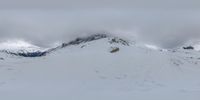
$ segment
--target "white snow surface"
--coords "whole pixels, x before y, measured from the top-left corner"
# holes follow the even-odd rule
[[[200,100],[200,52],[188,50],[166,51],[165,52],[136,46],[135,45],[125,46],[121,44],[111,44],[108,42],[108,38],[98,40],[78,45],[71,46],[61,49],[43,57],[29,58],[20,57],[9,55],[1,52],[0,55],[3,59],[0,60],[0,100]],[[110,53],[110,47],[117,47],[121,50],[115,53]]]
[[[45,51],[46,49],[39,47],[28,42],[23,40],[8,40],[4,42],[1,42],[0,45],[0,51],[6,50],[7,51],[15,53],[24,52],[32,52],[41,51]]]
[[[199,43],[194,45],[194,47],[196,51],[200,51],[200,41]]]

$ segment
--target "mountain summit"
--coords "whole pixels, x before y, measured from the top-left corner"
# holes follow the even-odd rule
[[[44,49],[26,42],[22,41],[7,42],[0,44],[1,48],[0,47],[0,52],[5,52],[5,53],[17,56],[28,57],[38,57],[45,56],[50,53],[59,49],[61,49],[69,46],[78,45],[91,42],[94,41],[106,38],[108,39],[107,41],[111,44],[118,44],[127,45],[128,47],[129,43],[127,41],[120,38],[109,35],[103,34],[95,34],[93,35],[92,35],[84,37],[80,37],[73,40],[67,43],[63,43],[60,45],[52,48],[48,48]]]

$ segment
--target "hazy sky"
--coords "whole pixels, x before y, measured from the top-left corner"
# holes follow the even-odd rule
[[[68,41],[78,36],[100,32],[108,32],[125,36],[133,38],[142,41],[154,43],[160,46],[168,48],[169,47],[173,47],[183,43],[189,39],[194,38],[199,38],[200,32],[200,0],[0,0],[0,37],[1,41],[8,39],[23,39],[31,41],[37,44],[44,43],[41,45],[52,43],[56,41]]]
[[[26,9],[52,9],[50,8],[57,9],[59,8],[64,9],[81,9],[86,8],[90,9],[99,8],[130,8],[130,9],[134,8],[149,9],[149,8],[162,9],[199,9],[199,7],[200,1],[198,0],[0,0],[1,1],[0,6],[3,9]]]

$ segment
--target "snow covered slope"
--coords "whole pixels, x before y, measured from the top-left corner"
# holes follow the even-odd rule
[[[78,43],[79,44],[65,46],[64,48],[59,48],[65,45],[54,48],[55,52],[52,52],[45,56],[30,58],[10,55],[3,52],[0,53],[0,98],[3,100],[199,100],[200,96],[200,82],[199,78],[200,74],[200,52],[193,50],[186,50],[182,49],[178,50],[157,50],[142,47],[115,37],[106,37],[102,38],[96,39],[90,41]],[[110,52],[114,50],[116,52]]]

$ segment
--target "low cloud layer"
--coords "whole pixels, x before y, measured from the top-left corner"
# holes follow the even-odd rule
[[[9,3],[8,1],[4,2],[0,8],[0,40],[3,41],[9,39],[22,39],[33,42],[38,45],[43,45],[50,44],[59,41],[68,41],[78,36],[103,32],[106,32],[122,36],[139,41],[151,43],[166,48],[172,48],[182,44],[188,40],[200,37],[200,15],[198,6],[200,2],[194,0],[190,2],[177,0],[180,3],[176,5],[170,1],[165,3],[154,0],[150,2],[146,0],[140,1],[121,1],[117,1],[113,4],[114,1],[91,2],[86,0],[85,2],[81,1],[77,1],[77,3],[73,1],[48,1],[42,0],[41,3],[37,3],[37,1],[34,3],[29,3],[25,1],[21,0],[18,2],[13,2]],[[67,6],[63,6],[66,4]]]

